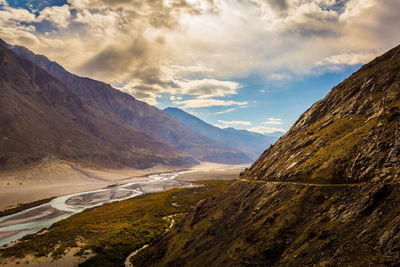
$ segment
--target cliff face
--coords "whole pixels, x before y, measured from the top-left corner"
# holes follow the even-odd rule
[[[364,266],[397,265],[400,261],[400,181],[399,177],[400,109],[400,47],[396,47],[365,66],[331,91],[324,99],[314,104],[275,145],[266,150],[261,157],[218,197],[201,202],[177,227],[156,241],[133,258],[134,266],[221,266],[280,266],[338,266],[347,265]]]
[[[251,159],[245,154],[235,148],[213,140],[195,132],[160,110],[159,109],[144,102],[137,100],[130,95],[116,89],[105,83],[87,78],[80,77],[65,70],[63,67],[41,55],[37,55],[25,48],[20,46],[11,46],[11,49],[16,53],[32,62],[36,65],[46,70],[61,81],[87,105],[102,113],[106,117],[114,121],[120,121],[127,124],[136,129],[142,131],[148,135],[159,141],[170,145],[199,160],[206,161],[235,164],[242,163],[250,163]]]
[[[159,164],[179,166],[189,166],[195,164],[195,160],[172,147],[162,143],[139,131],[115,120],[111,120],[82,102],[67,86],[44,70],[11,52],[5,43],[0,40],[0,169],[16,168],[37,161],[46,156],[53,156],[71,161],[111,167],[129,166],[139,168],[146,168]]]

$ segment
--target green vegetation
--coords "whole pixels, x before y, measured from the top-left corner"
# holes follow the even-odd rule
[[[169,228],[171,221],[162,217],[174,215],[174,221],[180,221],[189,210],[199,201],[223,190],[231,182],[227,181],[214,181],[210,180],[201,182],[204,186],[200,187],[181,189],[174,189],[164,192],[143,195],[123,201],[111,203],[94,209],[85,211],[53,224],[48,230],[41,233],[24,237],[21,242],[9,248],[0,251],[2,257],[17,257],[21,258],[28,254],[32,254],[38,257],[50,255],[54,258],[60,258],[71,248],[76,247],[80,248],[78,255],[83,255],[92,253],[95,255],[80,265],[83,266],[113,266],[122,265],[126,257],[133,251],[140,248],[162,234]]]
[[[309,148],[313,149],[311,157],[298,167],[296,168],[298,172],[307,173],[305,170],[312,171],[311,178],[316,181],[331,182],[333,173],[338,161],[344,161],[354,157],[354,153],[357,153],[357,148],[369,134],[372,128],[376,124],[376,120],[370,120],[369,122],[365,123],[366,118],[357,118],[355,115],[352,119],[348,118],[337,119],[327,126],[323,128],[321,126],[324,122],[324,121],[314,124],[309,131],[314,133],[311,138],[318,139],[320,143],[325,144],[316,150],[311,145]]]

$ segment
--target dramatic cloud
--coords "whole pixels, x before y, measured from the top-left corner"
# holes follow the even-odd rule
[[[157,99],[165,95],[185,95],[185,100],[175,99],[177,105],[195,108],[218,106],[243,105],[244,101],[222,100],[217,98],[236,96],[245,85],[236,81],[251,76],[261,77],[267,82],[283,82],[302,76],[340,69],[344,66],[364,63],[378,54],[396,45],[400,40],[400,1],[394,0],[189,0],[67,0],[68,4],[60,6],[49,6],[38,11],[12,7],[4,0],[0,0],[0,37],[13,44],[23,45],[60,63],[71,71],[110,83],[140,99],[156,105]]]

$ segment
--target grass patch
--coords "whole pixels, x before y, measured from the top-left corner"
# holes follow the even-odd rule
[[[93,257],[84,262],[80,266],[119,266],[123,265],[125,258],[133,251],[140,248],[165,232],[170,227],[170,221],[162,218],[176,213],[174,218],[177,223],[183,218],[182,214],[189,212],[198,201],[218,193],[228,185],[231,181],[220,181],[210,180],[198,182],[205,186],[195,188],[175,189],[163,192],[143,195],[130,199],[105,205],[73,215],[66,219],[53,224],[47,231],[40,234],[29,235],[24,237],[21,242],[9,248],[0,251],[1,257],[15,257],[22,258],[28,254],[32,254],[38,257],[50,255],[54,258],[61,258],[71,247],[81,247],[77,255],[84,255],[88,253],[94,253]],[[85,245],[79,245],[77,240],[82,240]]]

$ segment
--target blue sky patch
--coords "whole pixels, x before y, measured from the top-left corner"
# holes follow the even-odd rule
[[[25,0],[27,1],[19,0],[7,0],[7,2],[11,7],[18,8],[23,8],[31,11],[36,13],[37,12],[42,10],[47,7],[52,6],[61,6],[65,4],[68,4],[66,0]]]

